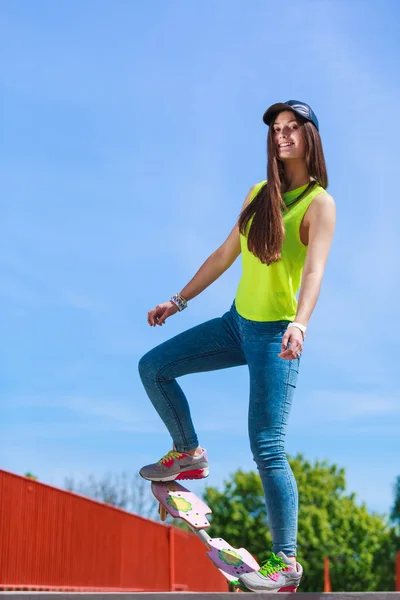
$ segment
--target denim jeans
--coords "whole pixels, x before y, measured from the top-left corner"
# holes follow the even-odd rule
[[[234,301],[230,310],[220,317],[212,319],[183,332],[159,345],[145,354],[139,362],[139,373],[147,394],[167,428],[178,451],[187,451],[198,447],[198,439],[192,421],[188,402],[176,379],[186,374],[217,370],[248,364],[250,379],[250,390],[248,424],[251,451],[262,481],[265,498],[267,515],[273,541],[272,552],[284,551],[287,556],[296,556],[298,505],[297,485],[286,457],[284,445],[285,433],[299,369],[300,357],[290,360],[279,358],[282,337],[290,321],[271,321],[261,322],[249,320],[238,314]]]

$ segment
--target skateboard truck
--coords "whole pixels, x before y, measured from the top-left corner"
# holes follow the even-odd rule
[[[208,549],[207,554],[209,558],[220,571],[231,585],[238,587],[238,577],[243,574],[254,571],[260,568],[257,562],[247,550],[243,548],[237,549],[221,538],[211,538],[205,530],[210,524],[206,516],[212,513],[211,509],[193,493],[175,481],[168,482],[151,482],[152,492],[159,502],[159,512],[161,520],[165,521],[168,513],[175,518],[181,518],[187,523],[195,534],[201,539]]]

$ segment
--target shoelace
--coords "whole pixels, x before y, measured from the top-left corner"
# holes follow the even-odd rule
[[[271,557],[261,565],[260,571],[259,571],[262,575],[267,576],[270,574],[275,573],[279,571],[287,566],[285,562],[284,562],[282,558],[278,557],[273,553],[271,553]]]
[[[170,450],[167,454],[158,461],[161,464],[167,462],[172,459],[178,458],[182,456],[182,453],[174,450]]]

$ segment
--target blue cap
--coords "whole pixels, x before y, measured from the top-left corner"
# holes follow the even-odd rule
[[[271,122],[276,115],[280,112],[287,110],[291,110],[298,114],[309,121],[314,124],[319,132],[319,125],[318,120],[315,114],[309,105],[303,102],[295,100],[290,100],[283,103],[277,103],[269,107],[263,116],[263,120],[266,125],[270,125]]]

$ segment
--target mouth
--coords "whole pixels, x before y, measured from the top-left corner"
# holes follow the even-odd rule
[[[287,143],[283,143],[278,145],[279,150],[284,150],[294,145],[294,143],[290,143],[291,142]]]

